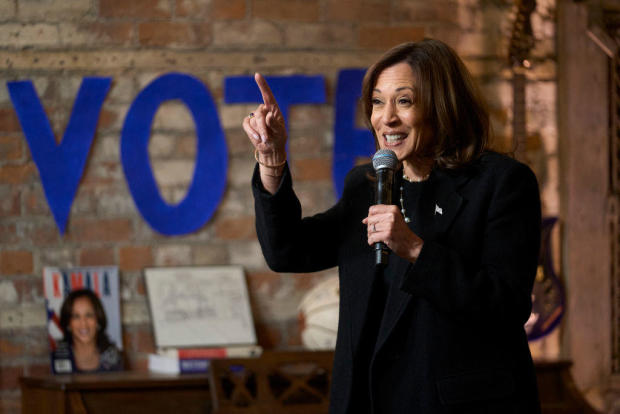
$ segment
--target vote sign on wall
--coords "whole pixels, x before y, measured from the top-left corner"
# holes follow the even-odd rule
[[[183,235],[197,230],[209,221],[220,203],[225,191],[228,160],[227,146],[215,103],[206,85],[191,75],[179,73],[169,73],[156,78],[136,96],[125,117],[120,140],[120,160],[131,195],[139,212],[153,229],[165,235]],[[58,145],[39,98],[30,80],[7,82],[8,90],[33,158],[39,172],[47,201],[60,233],[64,235],[70,211],[92,145],[101,108],[111,85],[112,77],[85,77],[82,81],[63,137]],[[149,160],[148,147],[153,119],[159,107],[169,100],[180,100],[192,114],[197,140],[196,164],[186,197],[176,204],[167,203],[160,194]],[[346,69],[339,72],[336,92],[332,175],[337,196],[341,195],[345,176],[354,164],[356,158],[370,156],[375,150],[372,135],[368,130],[357,128],[355,124],[357,102],[360,96],[364,69]],[[266,77],[286,121],[290,105],[326,103],[325,77],[293,75]],[[261,96],[252,76],[233,76],[224,79],[224,100],[225,104],[262,103]]]

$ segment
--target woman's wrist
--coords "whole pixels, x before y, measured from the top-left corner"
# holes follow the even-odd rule
[[[256,148],[254,154],[255,159],[260,165],[261,174],[263,174],[272,177],[280,177],[283,173],[284,167],[287,160],[286,151],[259,152]]]
[[[421,252],[424,242],[421,238],[415,243],[414,243],[413,247],[410,251],[409,260],[410,262],[415,263],[417,260]]]

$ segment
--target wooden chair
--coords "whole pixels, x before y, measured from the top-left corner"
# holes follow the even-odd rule
[[[279,352],[267,351],[259,358],[245,359],[228,359],[212,360],[211,364],[215,394],[214,409],[216,414],[275,414],[279,413],[294,414],[327,414],[328,410],[333,358],[333,352],[329,351],[322,352],[288,351]]]

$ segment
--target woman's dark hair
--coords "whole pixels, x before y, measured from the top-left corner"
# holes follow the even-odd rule
[[[72,332],[68,329],[72,316],[73,306],[76,300],[82,298],[86,298],[90,301],[95,313],[97,323],[96,344],[99,352],[105,351],[111,344],[111,343],[105,332],[107,325],[107,320],[105,312],[100,300],[92,290],[86,289],[79,289],[71,292],[65,299],[62,305],[60,313],[60,326],[63,332],[65,341],[69,344],[73,344]]]
[[[402,62],[409,64],[416,79],[415,92],[416,106],[420,112],[424,123],[429,126],[433,134],[431,148],[424,148],[425,156],[433,157],[437,165],[444,168],[457,168],[465,166],[476,159],[488,148],[490,139],[489,117],[483,101],[471,76],[462,61],[450,47],[441,41],[430,39],[402,44],[389,50],[373,65],[369,68],[364,77],[361,97],[366,123],[375,135],[371,123],[373,89],[381,72],[389,67]],[[376,135],[374,140],[378,143]]]

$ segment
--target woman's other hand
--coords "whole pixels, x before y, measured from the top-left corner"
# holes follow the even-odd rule
[[[407,226],[402,215],[397,206],[393,205],[374,205],[369,208],[369,214],[362,222],[367,225],[368,244],[371,245],[378,242],[383,242],[396,254],[401,257],[414,263],[419,255],[423,245],[423,240],[419,237]]]
[[[260,90],[263,101],[252,113],[243,119],[243,128],[255,148],[255,155],[260,165],[261,180],[266,190],[273,194],[278,187],[286,159],[286,147],[287,135],[283,116],[270,88],[264,77],[256,72],[255,80]]]

